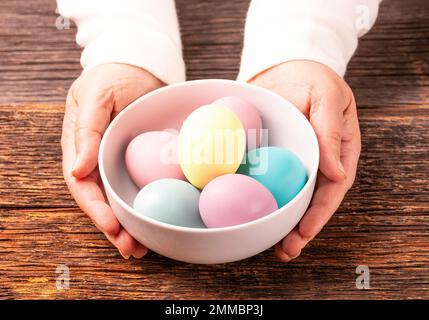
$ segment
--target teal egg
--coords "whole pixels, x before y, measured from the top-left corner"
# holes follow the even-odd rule
[[[246,154],[245,163],[242,163],[237,172],[243,174],[247,175],[255,179],[269,189],[275,198],[279,208],[285,205],[295,197],[304,186],[307,181],[307,173],[303,164],[299,158],[292,152],[286,149],[277,147],[264,147],[251,150]]]
[[[139,192],[136,197],[133,204],[133,208],[140,213],[146,216],[168,224],[185,227],[202,228],[206,228],[199,214],[199,201],[200,191],[186,181],[175,179],[161,179],[152,182],[143,187]]]

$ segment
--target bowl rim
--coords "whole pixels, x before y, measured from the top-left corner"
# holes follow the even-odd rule
[[[239,82],[234,80],[220,79],[200,79],[181,82],[165,86],[154,90],[138,98],[132,102],[119,113],[111,122],[103,135],[99,148],[98,161],[98,166],[103,186],[123,209],[130,213],[137,218],[145,221],[158,227],[174,231],[192,233],[222,233],[228,231],[233,231],[261,223],[272,218],[277,215],[281,214],[285,210],[296,202],[301,200],[306,189],[308,189],[317,176],[319,163],[319,146],[316,134],[310,123],[303,113],[293,104],[289,101],[281,96],[265,88],[243,82]],[[251,90],[257,90],[262,91],[266,94],[282,100],[293,109],[296,114],[304,119],[305,125],[311,133],[311,138],[315,144],[316,148],[315,153],[315,159],[311,173],[306,183],[296,196],[284,206],[265,216],[242,224],[224,227],[212,228],[196,228],[179,226],[166,223],[143,215],[126,203],[113,189],[107,177],[104,166],[103,157],[107,136],[115,125],[119,122],[126,112],[134,108],[144,100],[152,96],[174,88],[201,83],[211,83],[214,82],[221,82],[233,84],[242,87],[251,87]]]

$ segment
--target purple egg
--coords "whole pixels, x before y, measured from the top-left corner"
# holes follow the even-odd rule
[[[208,228],[214,228],[238,225],[258,219],[271,213],[278,209],[276,200],[267,188],[253,178],[239,174],[227,174],[218,177],[209,182],[200,194],[199,207],[201,217]]]
[[[219,99],[213,102],[213,104],[222,105],[228,108],[235,113],[235,114],[240,120],[245,130],[247,139],[247,149],[250,150],[259,147],[261,143],[262,133],[262,121],[258,111],[255,106],[243,99],[239,97],[235,96],[228,96]]]

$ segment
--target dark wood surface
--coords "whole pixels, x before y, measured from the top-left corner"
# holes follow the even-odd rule
[[[301,257],[286,265],[277,261],[271,250],[241,262],[212,266],[190,265],[173,261],[151,253],[142,260],[124,260],[76,206],[63,181],[61,171],[60,132],[65,94],[69,85],[80,72],[79,50],[74,42],[75,29],[59,30],[55,28],[55,2],[49,0],[21,1],[1,0],[0,5],[0,298],[219,298],[296,299],[300,298],[341,299],[347,298],[356,299],[429,298],[429,3],[425,0],[392,0],[383,2],[376,26],[361,42],[358,51],[352,60],[346,77],[357,97],[362,133],[363,149],[357,180],[341,207],[321,233],[303,252]],[[204,78],[235,78],[238,69],[244,20],[248,1],[195,1],[181,0],[177,2],[181,24],[189,79]],[[367,264],[371,273],[370,290],[358,290],[355,286],[355,267]],[[55,270],[60,263],[70,267],[71,282],[69,290],[57,290]]]

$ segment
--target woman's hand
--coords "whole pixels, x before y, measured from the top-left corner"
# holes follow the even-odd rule
[[[345,81],[329,68],[317,62],[300,60],[287,62],[274,67],[253,78],[250,83],[269,89],[284,97],[300,109],[303,114],[308,118],[316,133],[320,149],[320,161],[319,170],[315,192],[309,208],[297,227],[282,240],[276,247],[276,254],[282,261],[288,261],[300,255],[301,251],[321,230],[335,212],[341,203],[346,193],[351,187],[355,178],[361,147],[360,132],[355,101],[352,91]]]
[[[116,64],[110,63],[97,66],[81,75],[73,84],[68,93],[62,132],[63,172],[65,179],[71,193],[82,210],[92,219],[95,224],[118,249],[123,257],[127,259],[132,255],[136,258],[142,258],[148,250],[128,234],[121,226],[107,203],[102,189],[97,165],[99,147],[102,136],[110,122],[121,110],[137,98],[163,85],[163,83],[151,74],[143,69],[125,64]]]

